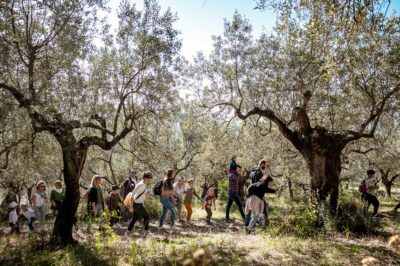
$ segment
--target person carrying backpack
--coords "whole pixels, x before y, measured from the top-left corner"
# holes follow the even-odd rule
[[[122,199],[125,199],[128,194],[134,190],[137,182],[136,172],[133,168],[128,170],[128,175],[126,179],[123,182],[120,187],[120,193],[122,197]],[[124,207],[123,206],[122,213],[123,221],[126,222],[131,218],[131,213],[130,213],[128,208]]]
[[[257,167],[256,165],[251,171],[249,176],[251,181],[251,184],[254,184],[260,181],[260,179],[264,176],[263,171],[268,165],[267,161],[265,159],[261,159]],[[268,214],[267,205],[263,198],[264,204],[264,209],[263,213],[266,220],[268,220]],[[251,218],[251,212],[248,212],[245,217],[245,223],[246,227],[249,223]]]
[[[377,215],[379,207],[380,204],[376,196],[376,192],[379,187],[378,184],[379,180],[375,177],[375,171],[371,169],[367,171],[367,178],[366,178],[361,182],[360,189],[359,189],[362,194],[362,200],[369,202],[366,208],[366,213],[368,213],[368,210],[371,204],[373,205],[374,209],[373,215]]]
[[[135,224],[139,219],[143,218],[144,228],[144,232],[142,236],[144,239],[148,235],[149,229],[149,215],[147,211],[144,206],[144,201],[146,197],[147,193],[147,185],[151,182],[153,178],[153,174],[150,172],[145,172],[143,175],[142,180],[137,184],[135,188],[132,192],[133,215],[133,217],[128,227],[128,232],[131,232]]]
[[[245,207],[245,211],[247,215],[253,215],[253,217],[250,221],[246,227],[246,232],[250,233],[255,229],[253,229],[255,225],[264,212],[266,203],[263,196],[267,193],[275,193],[276,191],[275,189],[271,189],[269,186],[273,181],[272,177],[268,176],[263,176],[258,182],[251,185],[249,187],[247,190],[247,198]]]

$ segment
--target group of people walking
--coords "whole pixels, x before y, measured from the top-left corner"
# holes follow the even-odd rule
[[[139,181],[135,169],[130,169],[127,177],[120,186],[113,185],[111,192],[104,196],[101,186],[102,180],[101,175],[94,175],[91,180],[90,187],[85,196],[87,203],[87,216],[96,218],[101,216],[106,207],[111,214],[109,221],[111,227],[121,221],[128,222],[128,235],[139,220],[143,218],[144,230],[143,237],[149,233],[149,215],[144,204],[149,192],[149,186],[153,181],[154,177],[151,172],[144,172]],[[271,188],[273,177],[264,174],[264,170],[269,166],[266,160],[262,159],[250,172],[250,183],[247,188],[244,209],[240,196],[240,188],[243,183],[243,177],[240,172],[241,166],[236,162],[237,156],[233,155],[227,172],[228,190],[228,196],[225,214],[225,219],[228,224],[232,222],[230,215],[232,204],[236,203],[247,233],[252,233],[257,223],[268,223],[268,204],[265,198],[265,193],[274,193],[277,191]],[[152,193],[159,198],[162,207],[158,227],[163,230],[166,220],[172,229],[176,229],[175,222],[177,218],[180,223],[192,224],[193,202],[195,198],[199,200],[205,212],[207,224],[212,225],[212,209],[216,208],[216,200],[214,187],[207,188],[206,194],[202,199],[195,189],[195,179],[186,180],[182,177],[177,178],[177,171],[169,168],[164,178],[153,186]],[[45,181],[40,180],[32,192],[30,200],[31,208],[28,203],[22,203],[17,213],[18,204],[14,201],[9,204],[9,222],[12,232],[19,232],[19,218],[24,217],[30,230],[34,230],[34,221],[43,223],[45,219],[45,204],[47,196]],[[363,200],[367,202],[366,211],[370,205],[374,205],[374,215],[378,213],[379,203],[376,194],[378,183],[373,170],[367,170],[367,176],[360,185]],[[61,180],[57,180],[50,194],[51,208],[54,212],[58,211],[64,199],[64,193]],[[186,211],[186,217],[182,215],[183,206]],[[399,209],[400,203],[395,209]]]
[[[21,203],[19,212],[17,211],[18,205],[16,201],[12,201],[9,205],[9,225],[11,228],[11,232],[19,233],[20,231],[21,219],[25,219],[28,226],[31,231],[34,231],[34,226],[35,220],[42,224],[45,222],[45,211],[47,194],[46,187],[46,182],[40,179],[32,190],[30,197],[31,208],[28,202]],[[54,184],[54,188],[51,190],[50,197],[51,209],[56,213],[59,209],[64,199],[64,194],[61,180],[57,180]]]

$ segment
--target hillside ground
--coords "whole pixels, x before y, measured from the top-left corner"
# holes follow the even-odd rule
[[[51,231],[51,220],[43,227],[38,229],[33,233],[28,232],[26,226],[20,235],[7,235],[7,226],[3,227],[0,245],[0,265],[159,265],[180,265],[189,259],[193,261],[202,261],[207,265],[359,265],[400,265],[400,253],[398,247],[388,247],[389,238],[399,232],[400,214],[394,215],[391,211],[396,202],[395,197],[389,200],[381,198],[381,213],[379,217],[369,218],[374,220],[372,224],[378,224],[375,232],[368,234],[355,234],[346,228],[340,232],[328,229],[316,230],[311,222],[313,216],[301,201],[290,202],[285,196],[269,196],[270,208],[270,225],[266,228],[258,227],[255,233],[249,235],[245,233],[243,225],[235,209],[233,223],[226,223],[224,219],[224,202],[220,202],[213,216],[213,225],[207,225],[205,221],[205,212],[197,205],[193,215],[194,225],[177,223],[178,230],[171,230],[168,225],[161,231],[157,228],[158,222],[155,218],[151,222],[151,234],[145,238],[141,238],[142,224],[136,226],[133,234],[125,236],[127,224],[112,228],[107,228],[99,233],[97,225],[79,222],[74,234],[80,244],[60,249],[55,249],[47,245]],[[357,194],[348,196],[360,206]]]

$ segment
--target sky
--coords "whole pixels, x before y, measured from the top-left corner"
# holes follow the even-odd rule
[[[265,30],[270,31],[274,25],[275,15],[270,11],[253,10],[256,5],[254,0],[158,0],[163,11],[170,7],[172,12],[177,13],[179,20],[175,23],[175,28],[181,32],[180,37],[182,40],[182,45],[181,52],[186,58],[190,60],[195,56],[198,51],[202,51],[207,54],[212,50],[212,43],[211,36],[216,35],[221,35],[223,32],[223,24],[224,18],[231,20],[235,11],[236,10],[247,18],[253,27],[253,32],[254,36],[259,36]],[[120,0],[110,0],[109,6],[113,11],[107,15],[112,28],[116,28],[118,24],[116,13]],[[143,0],[130,0],[135,3],[140,10],[143,5]]]
[[[276,17],[274,13],[270,10],[261,11],[254,9],[256,2],[255,0],[159,0],[160,5],[163,11],[170,7],[173,13],[177,13],[179,19],[175,25],[176,29],[181,32],[182,46],[181,52],[189,61],[195,56],[198,51],[202,51],[207,54],[212,50],[212,43],[211,36],[216,35],[221,35],[223,32],[223,18],[230,20],[236,10],[248,19],[253,28],[253,35],[257,38],[263,31],[270,32],[273,28]],[[120,0],[110,0],[109,5],[111,12],[106,16],[113,29],[117,29],[118,21],[116,15]],[[390,9],[400,11],[400,0],[392,0]],[[143,5],[143,0],[130,0],[135,3],[140,10]]]

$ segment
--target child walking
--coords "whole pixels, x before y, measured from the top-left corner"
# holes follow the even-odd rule
[[[18,221],[17,206],[19,205],[14,201],[9,204],[9,225],[11,229],[10,235],[11,234],[15,232],[16,233],[20,233],[20,231]]]
[[[207,224],[212,225],[211,220],[212,215],[212,211],[211,209],[213,204],[214,206],[214,211],[216,208],[215,203],[214,188],[212,187],[211,186],[208,190],[207,194],[204,199],[203,206],[203,207],[206,211],[207,215],[206,220],[207,218]]]
[[[133,217],[128,227],[128,232],[131,232],[135,224],[139,219],[143,218],[144,228],[144,232],[142,236],[144,238],[148,235],[149,229],[149,215],[143,204],[147,193],[147,185],[151,182],[153,178],[153,174],[150,172],[145,172],[143,175],[143,180],[138,183],[132,193],[133,211]]]
[[[188,181],[189,187],[186,191],[186,193],[184,199],[184,205],[187,213],[186,218],[186,222],[189,224],[191,224],[192,209],[193,195],[201,201],[201,199],[200,197],[195,190],[194,185],[194,179],[191,179]]]
[[[121,209],[120,208],[121,203],[119,186],[114,185],[112,188],[112,190],[108,195],[106,203],[108,207],[110,213],[112,213],[110,220],[110,225],[111,227],[119,221]]]

